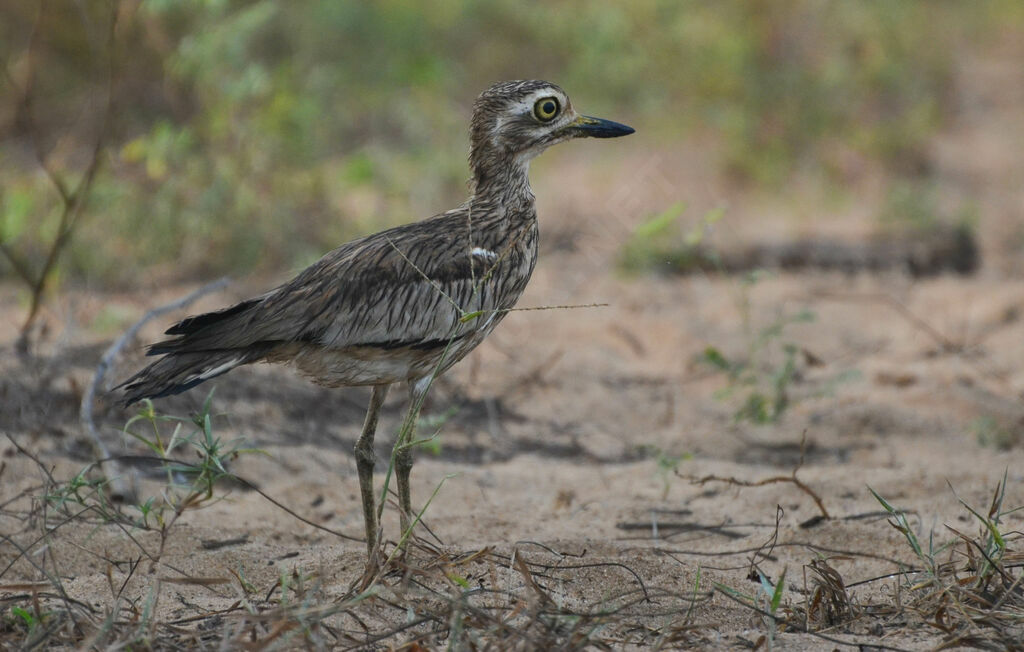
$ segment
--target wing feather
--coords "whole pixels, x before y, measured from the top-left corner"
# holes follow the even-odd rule
[[[493,265],[511,261],[496,261],[491,247],[471,246],[466,234],[466,213],[459,209],[424,221],[392,229],[345,244],[324,256],[289,282],[265,294],[220,311],[190,317],[169,328],[166,334],[178,336],[150,347],[151,354],[235,350],[276,343],[310,342],[333,348],[356,346],[401,346],[462,336],[479,327],[471,321],[461,321],[464,314],[508,308],[497,300],[500,293],[489,287],[501,273],[488,274]]]

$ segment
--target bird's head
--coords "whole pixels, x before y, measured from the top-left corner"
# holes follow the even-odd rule
[[[470,163],[478,185],[489,176],[499,172],[502,166],[526,166],[531,159],[552,145],[574,138],[586,137],[609,138],[627,135],[635,132],[631,127],[612,121],[578,114],[564,91],[558,85],[538,80],[499,82],[483,92],[475,102],[471,128],[471,142]]]

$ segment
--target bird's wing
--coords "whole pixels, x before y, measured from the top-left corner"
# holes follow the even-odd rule
[[[166,332],[178,337],[152,346],[149,353],[155,354],[236,349],[292,342],[307,342],[338,349],[350,346],[415,346],[457,338],[479,328],[473,315],[500,308],[493,266],[504,263],[489,250],[474,250],[467,237],[465,216],[453,211],[431,219],[385,231],[348,243],[326,255],[289,282],[263,295],[220,311],[184,319]]]

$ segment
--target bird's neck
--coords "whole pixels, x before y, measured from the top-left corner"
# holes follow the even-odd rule
[[[491,152],[489,156],[475,157],[471,155],[471,165],[473,172],[472,202],[493,204],[515,212],[523,211],[531,213],[535,199],[529,183],[529,158],[507,154],[497,155]]]

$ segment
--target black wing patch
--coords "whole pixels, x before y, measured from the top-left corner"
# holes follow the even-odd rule
[[[252,298],[225,309],[188,317],[170,327],[165,333],[169,335],[187,335],[241,313],[259,303],[262,298]]]

